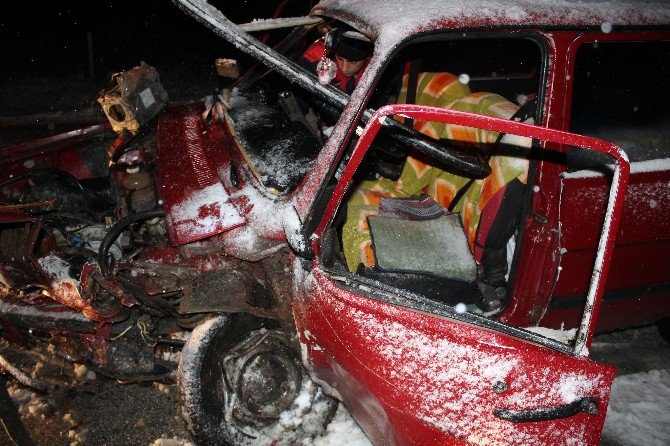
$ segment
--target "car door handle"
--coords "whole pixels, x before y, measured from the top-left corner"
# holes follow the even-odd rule
[[[592,415],[597,414],[599,410],[597,400],[592,397],[583,397],[571,403],[551,407],[514,410],[506,408],[498,408],[494,410],[494,415],[498,418],[515,423],[545,421],[570,417],[582,412]]]

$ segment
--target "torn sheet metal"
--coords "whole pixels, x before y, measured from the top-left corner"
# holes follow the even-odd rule
[[[219,180],[216,163],[208,157],[204,149],[206,138],[210,138],[214,132],[203,132],[200,114],[201,110],[196,108],[188,109],[172,108],[161,116],[158,125],[157,149],[158,153],[159,175],[161,187],[160,193],[165,211],[167,231],[173,244],[181,245],[212,236],[245,224],[246,220],[237,210],[229,200],[229,196]]]

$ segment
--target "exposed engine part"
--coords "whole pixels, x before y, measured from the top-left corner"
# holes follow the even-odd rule
[[[240,269],[236,270],[216,270],[200,274],[195,280],[192,287],[184,289],[184,297],[179,308],[179,313],[183,314],[213,312],[235,312],[248,311],[253,314],[257,311],[250,307],[262,308],[270,308],[272,304],[271,296],[265,285],[264,281],[255,279],[249,269]]]
[[[13,177],[7,180],[0,182],[0,188],[16,182],[43,174],[49,174],[57,176],[69,182],[79,189],[83,194],[84,190],[79,180],[69,173],[62,170],[50,168],[45,168],[43,169],[38,169],[29,171],[20,175],[13,176]]]
[[[165,237],[167,234],[167,230],[165,224],[165,218],[153,218],[146,221],[143,226],[146,232],[150,235],[154,237]]]
[[[94,333],[94,329],[92,321],[78,312],[72,311],[62,311],[63,307],[57,304],[39,306],[26,304],[22,304],[18,302],[8,303],[0,300],[0,321],[14,326],[42,330],[48,332],[56,330],[63,331],[68,331],[78,333]]]
[[[107,161],[110,167],[116,170],[137,170],[135,169],[150,171],[155,165],[155,136],[154,127],[150,124],[143,126],[137,134],[133,135],[126,133],[118,137],[107,149]]]
[[[237,79],[240,75],[240,69],[238,61],[234,59],[220,58],[215,59],[215,65],[217,73],[219,76],[232,79]]]
[[[151,329],[147,320],[139,320],[134,323],[129,322],[129,326],[119,335],[112,337],[107,353],[107,362],[103,365],[105,374],[112,376],[117,379],[130,379],[141,375],[154,374],[155,365],[154,356],[154,348],[156,341],[152,338],[150,333]]]
[[[129,215],[118,221],[112,226],[104,238],[100,246],[99,255],[99,263],[102,271],[105,275],[109,273],[110,262],[109,264],[108,253],[110,248],[115,241],[128,225],[143,220],[161,217],[164,217],[164,211],[160,209],[153,210]]]
[[[0,271],[0,280],[7,287],[22,292],[35,287],[45,289],[49,284],[49,280],[41,271],[33,254],[42,226],[39,221],[38,222],[15,223],[12,227],[4,229],[0,234],[0,260],[2,264]]]
[[[114,130],[120,134],[125,131],[136,134],[143,125],[149,121],[160,112],[167,103],[168,95],[160,83],[159,76],[154,68],[141,61],[140,65],[127,71],[114,74],[111,80],[117,84],[101,93],[97,100],[101,105]]]
[[[29,213],[40,213],[48,211],[57,211],[70,214],[73,218],[89,215],[93,212],[105,211],[115,201],[111,195],[110,183],[108,177],[80,180],[64,170],[49,168],[42,168],[29,171],[6,180],[0,183],[0,188],[18,183],[19,189],[15,189],[12,195],[7,197],[14,203],[18,202],[27,206]]]
[[[32,156],[29,163],[17,164],[0,179],[5,219],[0,234],[0,325],[10,339],[22,343],[42,342],[67,361],[92,364],[94,371],[123,382],[133,382],[172,379],[186,336],[171,338],[174,334],[184,334],[207,322],[214,314],[231,313],[253,319],[231,346],[238,346],[228,357],[234,370],[237,390],[245,399],[240,422],[247,429],[250,416],[257,425],[277,416],[268,406],[270,399],[285,407],[293,406],[306,380],[288,335],[255,338],[249,333],[262,327],[292,327],[287,290],[291,284],[285,278],[290,266],[284,241],[264,238],[250,227],[181,245],[171,243],[159,197],[167,196],[156,184],[157,151],[152,111],[145,101],[148,96],[158,103],[156,112],[166,104],[167,94],[162,100],[147,79],[134,79],[131,72],[115,76],[116,87],[99,98],[110,119],[121,119],[113,128],[122,134],[110,145],[111,137],[82,147],[64,147],[62,153]],[[263,379],[278,387],[274,393],[258,397]],[[222,110],[225,103],[217,94],[216,111]]]
[[[101,224],[94,225],[91,225],[75,231],[69,231],[72,235],[71,240],[76,244],[89,249],[94,255],[99,252],[103,240],[108,231],[106,226]],[[122,256],[122,241],[120,236],[112,244],[107,251],[117,262]]]
[[[153,185],[153,181],[150,173],[146,171],[141,171],[138,167],[128,168],[126,174],[121,183],[122,187],[130,192],[130,207],[135,212],[141,212],[148,211],[156,207],[156,203],[155,194]]]
[[[26,180],[24,186],[17,190],[9,197],[14,203],[18,202],[21,208],[27,208],[28,212],[40,212],[56,210],[62,202],[67,201],[68,212],[85,204],[86,192],[80,182],[72,175],[64,171],[56,169],[35,169],[0,182],[0,188]],[[66,192],[70,192],[74,189],[71,200],[59,200]]]
[[[128,307],[133,305],[137,302],[125,293],[119,286],[105,278],[99,271],[96,261],[95,253],[89,250],[81,249],[75,249],[59,255],[49,254],[38,259],[39,264],[52,280],[50,288],[42,293],[67,306],[79,310],[89,319],[102,322],[118,322],[124,320],[128,317]]]
[[[52,210],[57,204],[57,201],[54,199],[48,199],[50,200],[32,201],[20,204],[2,206],[3,212],[15,212],[24,210],[28,212],[39,212]]]

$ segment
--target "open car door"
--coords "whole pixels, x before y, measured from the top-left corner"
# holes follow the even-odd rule
[[[628,163],[619,148],[604,141],[500,119],[416,105],[393,105],[381,108],[368,123],[335,190],[318,229],[312,238],[316,259],[294,268],[305,275],[298,283],[299,298],[294,301],[294,310],[305,361],[314,379],[330,393],[343,401],[374,444],[517,444],[521,445],[598,444],[604,422],[615,368],[590,361],[587,357],[610,259],[628,176]],[[437,121],[517,135],[543,141],[563,143],[608,153],[616,160],[608,207],[583,318],[575,343],[570,345],[472,313],[414,295],[406,294],[325,266],[320,256],[326,232],[358,166],[380,127],[392,115]]]

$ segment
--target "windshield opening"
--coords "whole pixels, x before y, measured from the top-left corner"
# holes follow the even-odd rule
[[[227,119],[234,132],[239,147],[255,175],[266,188],[277,195],[285,195],[296,189],[310,169],[339,116],[341,111],[300,87],[294,82],[258,63],[248,71],[231,89]],[[317,25],[297,28],[276,46],[277,50],[313,76],[314,82],[334,87],[350,94],[365,70],[372,51],[372,43],[341,24],[333,21],[325,22]]]
[[[398,120],[454,151],[482,154],[493,172],[486,177],[472,178],[419,152],[413,146],[398,144],[392,137],[390,128],[383,128],[378,134],[357,169],[348,191],[325,236],[324,265],[367,282],[378,283],[454,307],[461,311],[493,317],[506,306],[513,289],[515,259],[520,251],[518,244],[525,199],[529,189],[529,171],[534,154],[530,140],[483,130],[431,121],[410,121],[399,116]],[[481,38],[426,41],[409,45],[398,52],[381,77],[370,100],[371,107],[392,103],[412,103],[532,123],[537,117],[538,104],[536,100],[542,85],[543,49],[533,38]]]

